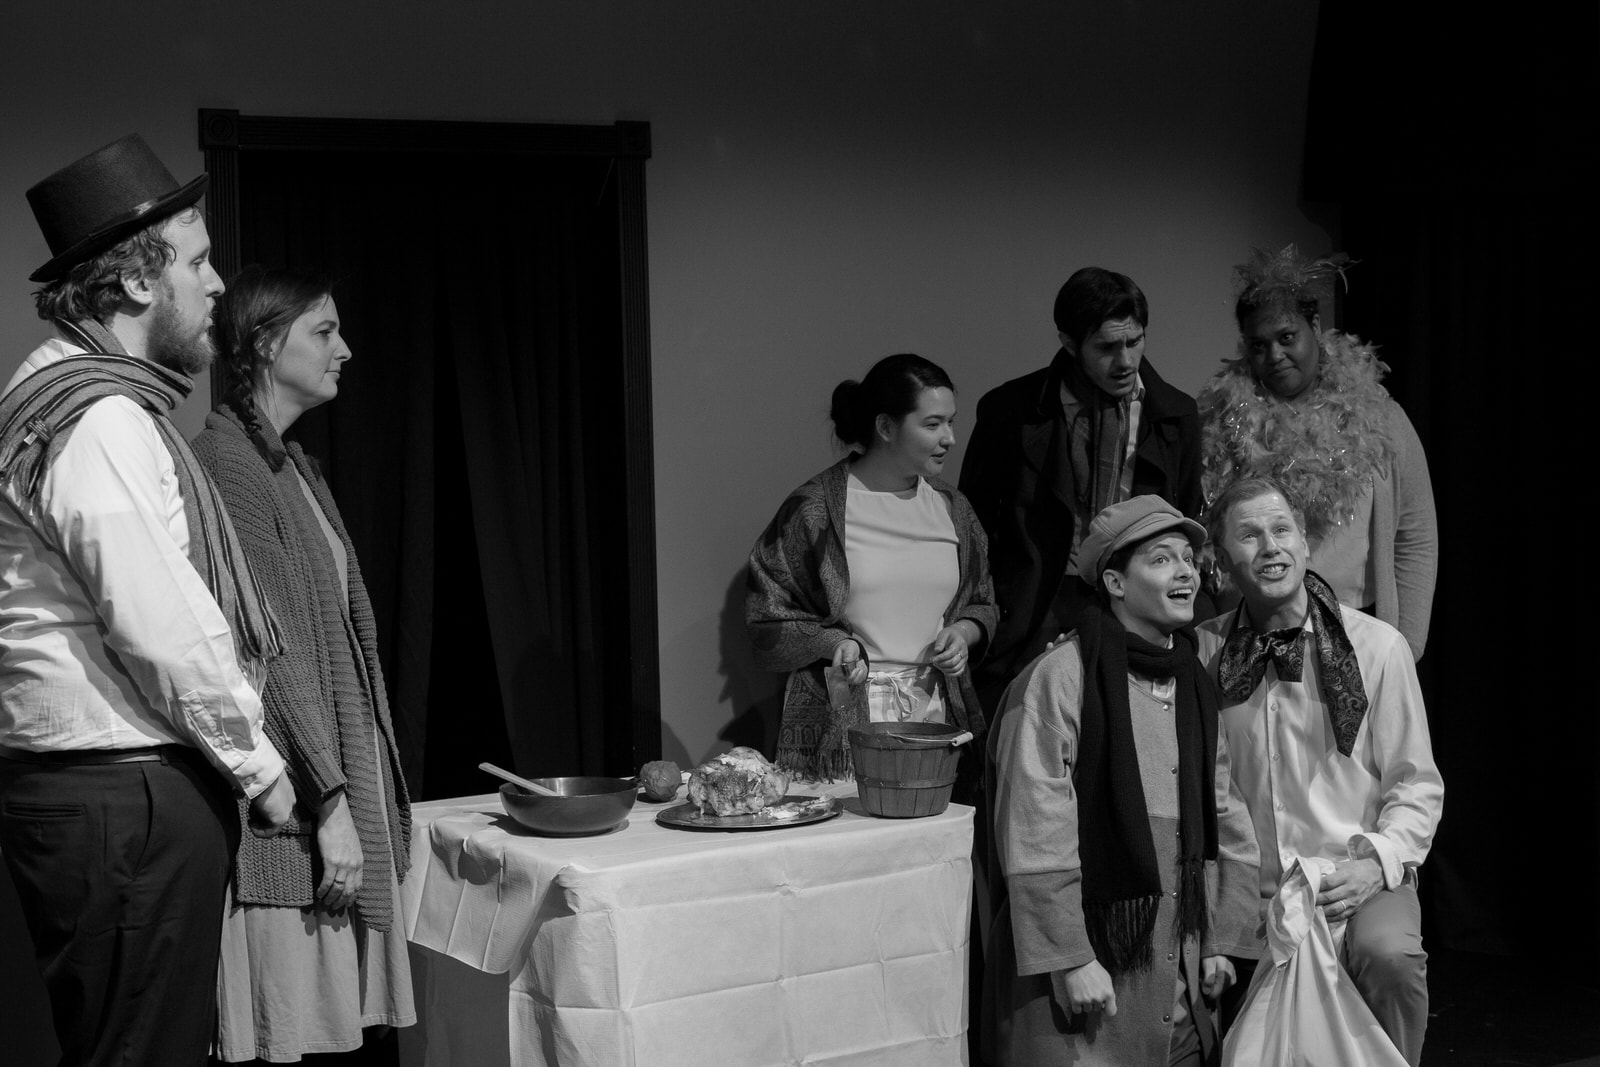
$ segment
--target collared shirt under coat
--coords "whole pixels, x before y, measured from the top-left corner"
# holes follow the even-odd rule
[[[1064,581],[1078,581],[1067,574],[1072,546],[1082,537],[1076,530],[1076,488],[1070,463],[1062,463],[1052,435],[1068,432],[1060,395],[1064,351],[1059,351],[1050,365],[985,392],[979,403],[958,482],[988,534],[990,568],[1000,615],[985,661],[975,668],[979,690],[995,696],[1062,630],[1074,629],[1077,621],[1047,619]],[[1200,428],[1195,400],[1162,379],[1148,360],[1142,360],[1137,371],[1143,388],[1137,425],[1129,440],[1135,442],[1128,495],[1160,495],[1187,516],[1197,517],[1202,506]],[[1201,615],[1210,614],[1209,598],[1196,605]]]

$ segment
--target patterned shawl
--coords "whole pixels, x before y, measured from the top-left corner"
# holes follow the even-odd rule
[[[1348,758],[1369,706],[1356,654],[1343,626],[1339,603],[1328,584],[1314,572],[1306,571],[1305,580],[1320,680],[1339,752]],[[1263,680],[1268,662],[1273,664],[1280,679],[1291,682],[1302,681],[1304,669],[1304,643],[1301,639],[1302,627],[1293,628],[1293,633],[1256,631],[1244,621],[1245,608],[1241,604],[1227,636],[1218,665],[1218,684],[1225,696],[1238,704],[1246,701]]]

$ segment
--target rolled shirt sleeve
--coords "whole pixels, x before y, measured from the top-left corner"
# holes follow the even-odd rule
[[[1444,785],[1432,754],[1430,734],[1414,662],[1406,644],[1392,641],[1384,651],[1363,665],[1369,695],[1370,758],[1379,784],[1379,805],[1374,830],[1353,835],[1349,843],[1352,857],[1375,856],[1382,866],[1386,888],[1394,889],[1403,881],[1406,868],[1420,865],[1426,859],[1442,809]]]
[[[106,645],[136,685],[148,708],[196,746],[250,798],[264,791],[285,770],[281,756],[264,733],[260,699],[239,665],[230,626],[187,555],[188,529],[170,455],[150,417],[130,400],[118,397],[97,402],[83,416],[46,475],[39,499],[46,530],[96,609]]]

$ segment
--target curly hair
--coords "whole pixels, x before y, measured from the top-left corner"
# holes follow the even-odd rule
[[[218,356],[215,366],[224,403],[231,407],[250,431],[261,429],[261,416],[254,399],[257,380],[295,321],[331,294],[332,284],[326,277],[317,274],[250,265],[231,281],[216,305]]]
[[[106,324],[125,300],[124,279],[135,278],[150,281],[157,280],[176,257],[175,246],[163,236],[165,229],[171,222],[190,223],[201,217],[199,207],[191,206],[179,212],[164,217],[101,253],[73,266],[62,276],[45,284],[33,294],[38,315],[41,319],[71,321],[90,319]]]

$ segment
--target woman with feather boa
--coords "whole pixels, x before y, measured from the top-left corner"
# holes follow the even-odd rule
[[[1380,382],[1388,369],[1372,346],[1351,335],[1321,329],[1318,303],[1344,271],[1342,257],[1305,261],[1292,244],[1274,256],[1256,250],[1250,262],[1234,269],[1238,291],[1235,314],[1241,333],[1240,350],[1205,386],[1197,398],[1203,429],[1203,488],[1208,502],[1238,476],[1268,474],[1296,494],[1311,542],[1312,564],[1346,605],[1366,611],[1400,630],[1419,660],[1426,645],[1438,559],[1437,523],[1425,452],[1413,425]]]

